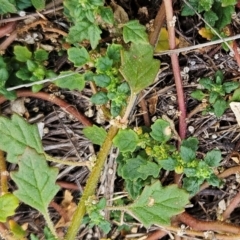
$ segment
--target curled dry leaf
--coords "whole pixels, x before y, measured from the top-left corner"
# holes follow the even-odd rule
[[[240,102],[231,102],[230,105],[231,110],[234,112],[235,116],[239,126],[240,126]]]
[[[69,221],[65,222],[64,218],[62,216],[61,218],[57,223],[55,226],[56,229],[62,227],[67,227],[69,226],[73,216],[73,214],[75,211],[77,207],[76,203],[73,202],[73,197],[70,191],[66,190],[64,193],[64,198],[62,202],[61,201],[61,205],[63,209],[64,210],[65,210],[67,217],[68,215]]]
[[[155,95],[154,96],[150,98],[147,100],[148,104],[149,111],[151,115],[154,115],[156,113],[156,109],[157,105],[158,97],[159,96]]]

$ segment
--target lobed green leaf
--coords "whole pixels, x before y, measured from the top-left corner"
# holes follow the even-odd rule
[[[189,138],[183,140],[181,144],[181,146],[183,146],[187,148],[189,148],[193,150],[195,152],[197,151],[199,142],[197,138],[193,137],[189,137]]]
[[[114,136],[113,143],[114,145],[119,148],[120,152],[133,152],[136,148],[139,140],[138,136],[133,130],[129,129],[122,130],[122,128],[115,137]]]
[[[99,75],[95,75],[93,78],[94,82],[95,80],[96,85],[103,88],[107,87],[110,83],[111,82],[111,78],[105,74],[97,74]]]
[[[156,182],[149,186],[145,187],[141,195],[136,199],[134,203],[127,207],[129,212],[133,214],[133,216],[137,218],[145,227],[149,227],[153,224],[166,225],[170,225],[170,221],[172,217],[184,211],[184,206],[189,202],[188,198],[189,196],[183,189],[179,189],[177,185],[170,185],[166,187],[162,187],[160,182],[156,180]]]
[[[15,55],[17,60],[21,62],[25,62],[30,59],[31,59],[32,55],[32,53],[27,49],[28,48],[24,46],[20,46],[16,45],[18,46],[14,46],[14,55]]]
[[[73,62],[75,67],[80,67],[87,63],[88,62],[90,58],[88,53],[86,49],[83,47],[79,49],[80,48],[73,47],[71,48],[69,48],[67,52],[68,52],[68,57],[71,62]]]
[[[224,90],[226,93],[230,93],[231,92],[239,87],[239,82],[225,82],[223,85]]]
[[[196,155],[195,151],[192,150],[192,149],[185,146],[181,146],[180,149],[180,155],[183,161],[188,163],[189,162],[190,162],[195,159]]]
[[[8,0],[0,0],[0,14],[11,13],[16,13],[17,11],[16,7]]]
[[[218,30],[222,30],[225,26],[231,23],[231,19],[232,15],[235,11],[235,9],[233,5],[225,6],[227,7],[222,7],[221,1],[217,2],[216,0],[215,2],[212,9],[217,15],[219,19],[216,21],[215,26]]]
[[[113,12],[111,8],[109,7],[100,7],[99,9],[99,13],[101,17],[104,22],[109,24],[113,24],[114,20]]]
[[[46,0],[31,0],[32,4],[37,10],[41,10],[45,8],[45,4]]]
[[[28,147],[19,158],[19,171],[11,173],[11,177],[18,187],[18,190],[14,191],[14,195],[20,199],[21,201],[38,210],[45,216],[48,214],[48,206],[51,201],[57,192],[59,191],[60,187],[55,184],[58,173],[58,168],[49,167],[46,160],[44,155],[37,152],[33,149]]]
[[[133,94],[136,94],[154,82],[154,80],[158,72],[161,63],[157,60],[153,59],[153,49],[151,45],[143,44],[145,45],[139,44],[132,44],[129,51],[122,51],[121,54],[122,65],[120,71],[123,76],[128,83],[130,87]]]
[[[140,24],[137,20],[131,20],[133,21],[128,21],[128,22],[124,24],[123,31],[123,38],[125,43],[132,42],[136,44],[139,43],[141,44],[148,43],[148,37],[144,26]]]
[[[13,114],[11,119],[6,118],[1,116],[0,119],[0,131],[1,135],[0,142],[0,149],[7,152],[7,160],[13,163],[17,163],[19,159],[17,158],[25,152],[26,147],[30,147],[36,150],[36,152],[40,154],[44,152],[39,134],[38,129],[36,125],[31,125],[24,120],[23,118],[16,114]]]
[[[94,125],[90,127],[85,127],[83,130],[83,134],[94,144],[96,144],[101,146],[106,138],[107,134],[106,130],[104,128],[96,126],[97,125]]]
[[[203,100],[206,96],[206,94],[202,93],[204,92],[198,89],[197,90],[191,93],[191,97],[192,97],[200,101]]]
[[[215,103],[213,105],[214,110],[214,114],[218,117],[221,117],[225,111],[228,107],[228,103],[223,99],[217,99]]]
[[[59,76],[60,78],[57,80],[55,82],[56,85],[62,88],[67,88],[71,90],[75,90],[74,89],[81,91],[85,87],[85,83],[84,76],[83,74],[75,73],[71,71],[63,71],[65,72],[61,72]],[[73,75],[70,75],[71,74]]]
[[[220,163],[221,159],[222,161],[221,151],[217,150],[213,150],[209,152],[208,152],[205,157],[204,160],[210,167],[218,167]]]
[[[95,94],[91,97],[91,102],[98,105],[102,105],[107,103],[109,99],[108,98],[106,93],[104,92],[99,92]]]
[[[48,52],[42,49],[39,49],[35,51],[34,54],[34,59],[37,61],[42,62],[48,60]]]

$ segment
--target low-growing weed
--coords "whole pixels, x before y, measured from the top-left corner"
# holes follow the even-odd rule
[[[204,88],[201,90],[199,89],[193,92],[192,92],[191,96],[196,99],[202,102],[205,98],[205,100],[208,104],[207,108],[203,111],[203,113],[212,112],[218,117],[222,116],[225,111],[228,107],[229,106],[229,102],[227,98],[227,94],[230,94],[231,92],[239,87],[239,83],[234,81],[228,82],[223,82],[224,78],[222,71],[217,71],[214,76],[214,79],[208,78],[201,78],[199,82],[199,84]]]
[[[201,160],[196,157],[196,152],[198,148],[198,140],[192,137],[182,141],[180,151],[177,150],[170,140],[172,135],[170,125],[166,120],[158,119],[151,127],[151,129],[146,129],[138,127],[133,130],[129,129],[120,130],[119,132],[113,141],[114,145],[119,148],[121,154],[118,158],[118,175],[122,177],[125,181],[125,186],[131,198],[136,199],[142,191],[142,188],[146,185],[150,184],[158,178],[161,170],[174,171],[179,174],[184,174],[183,182],[183,186],[190,194],[194,194],[198,191],[201,184],[205,181],[214,186],[219,186],[220,182],[214,173],[214,168],[218,167],[221,160],[221,152],[218,150],[213,150],[207,153],[205,157]]]
[[[192,16],[196,14],[196,12],[203,14],[203,17],[206,23],[204,28],[200,29],[198,33],[209,40],[219,39],[219,36],[224,37],[229,36],[228,30],[226,28],[227,25],[230,24],[232,15],[235,11],[234,5],[238,2],[235,0],[225,0],[221,1],[215,0],[190,0],[185,2],[182,9],[181,14],[183,16]],[[228,49],[226,45],[222,44],[223,48]]]

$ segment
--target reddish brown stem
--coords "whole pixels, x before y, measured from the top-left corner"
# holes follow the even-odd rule
[[[65,222],[69,222],[70,220],[66,212],[60,205],[53,201],[51,201],[49,205],[49,206],[53,208],[58,212],[61,217],[63,217],[63,218]]]
[[[231,213],[233,212],[236,207],[238,207],[238,206],[240,202],[240,191],[232,200],[226,209],[223,213],[222,216],[224,221],[225,220],[229,218]]]
[[[172,55],[171,53],[171,59],[173,71],[176,87],[178,100],[178,104],[180,113],[179,120],[179,135],[181,139],[184,139],[186,135],[186,110],[185,101],[182,83],[178,58],[177,54],[173,53]],[[174,27],[175,23],[173,13],[172,4],[172,0],[164,0],[165,6],[166,16],[168,29],[169,39],[169,44],[170,50],[176,49],[175,32]]]
[[[9,45],[16,39],[17,35],[17,31],[16,30],[12,32],[9,37],[4,40],[6,41],[3,41],[0,45],[0,51],[2,51],[6,50]]]
[[[79,191],[79,187],[75,184],[62,181],[57,181],[56,183],[61,187],[67,189],[69,189]]]
[[[22,89],[17,91],[17,96],[20,97],[28,97],[39,98],[53,103],[57,105],[80,121],[83,125],[88,126],[92,126],[92,125],[91,121],[82,114],[74,107],[61,99],[51,94],[50,94],[43,92],[39,92],[35,93],[29,90]],[[1,104],[7,100],[4,96],[0,96],[0,104]]]
[[[156,232],[150,234],[147,238],[146,240],[157,240],[162,238],[167,235],[167,232],[166,232],[162,230],[159,230],[155,231]]]
[[[238,47],[235,39],[233,42],[234,57],[236,61],[237,62],[239,67],[240,67],[240,55],[238,51]]]
[[[140,104],[143,114],[144,124],[145,126],[150,127],[151,124],[149,115],[145,99],[143,98],[142,97],[143,97],[143,93],[141,93],[140,96],[142,99],[141,98]]]
[[[224,233],[222,232],[236,234],[240,234],[240,227],[235,226],[230,224],[218,221],[214,221],[210,222],[199,220],[195,218],[188,214],[188,213],[185,212],[179,215],[178,214],[178,219],[183,223],[195,230],[202,231],[214,231]]]
[[[15,22],[10,22],[5,25],[1,27],[0,28],[0,38],[1,38],[7,35],[8,34],[9,34],[16,28],[16,24],[18,23]]]
[[[163,1],[159,9],[156,17],[155,18],[153,26],[153,30],[149,35],[149,41],[151,45],[155,47],[157,43],[159,38],[159,34],[164,22],[166,15],[165,10],[165,6]]]

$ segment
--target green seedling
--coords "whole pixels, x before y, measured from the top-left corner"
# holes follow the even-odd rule
[[[12,13],[16,13],[18,11],[23,10],[27,8],[32,6],[38,10],[43,10],[45,6],[45,0],[24,0],[20,1],[16,0],[0,0],[0,14]]]
[[[229,36],[227,32],[226,26],[231,23],[231,19],[232,15],[235,11],[235,6],[237,2],[236,0],[224,0],[220,1],[216,0],[188,0],[187,3],[184,3],[181,13],[182,16],[192,16],[196,14],[196,12],[202,14],[204,19],[206,23],[204,28],[199,31],[202,36],[212,40],[217,39],[220,37],[224,37]],[[226,50],[228,50],[228,47],[225,43],[221,46]]]
[[[99,226],[99,227],[106,235],[111,229],[111,225],[104,217],[104,210],[106,206],[106,202],[107,203],[105,198],[102,198],[98,201],[95,196],[91,196],[86,202],[86,211],[87,215],[84,218],[82,223],[84,224],[88,224],[88,227],[91,228],[94,226]]]
[[[227,99],[227,94],[230,94],[231,92],[239,87],[239,83],[237,82],[223,82],[224,77],[222,71],[216,71],[213,81],[211,78],[201,78],[199,82],[201,86],[202,84],[203,90],[198,89],[191,94],[192,97],[200,101],[202,101],[205,99],[208,104],[208,106],[204,112],[202,113],[212,112],[218,117],[222,116],[225,111],[228,107],[229,106],[229,102]]]
[[[182,142],[179,153],[170,141],[172,135],[169,123],[165,120],[159,119],[151,126],[151,130],[145,130],[142,128],[120,130],[116,137],[113,140],[114,145],[119,148],[121,154],[118,158],[118,175],[122,177],[125,181],[125,186],[131,198],[136,199],[141,193],[144,186],[149,184],[156,180],[159,176],[161,169],[177,172],[179,174],[184,174],[183,182],[184,182],[183,186],[191,195],[198,191],[201,184],[205,181],[214,186],[219,186],[220,181],[214,173],[214,168],[218,167],[221,160],[221,153],[217,150],[213,150],[207,153],[205,158],[203,160],[196,158],[196,152],[198,148],[198,140],[195,138],[190,138]]]

